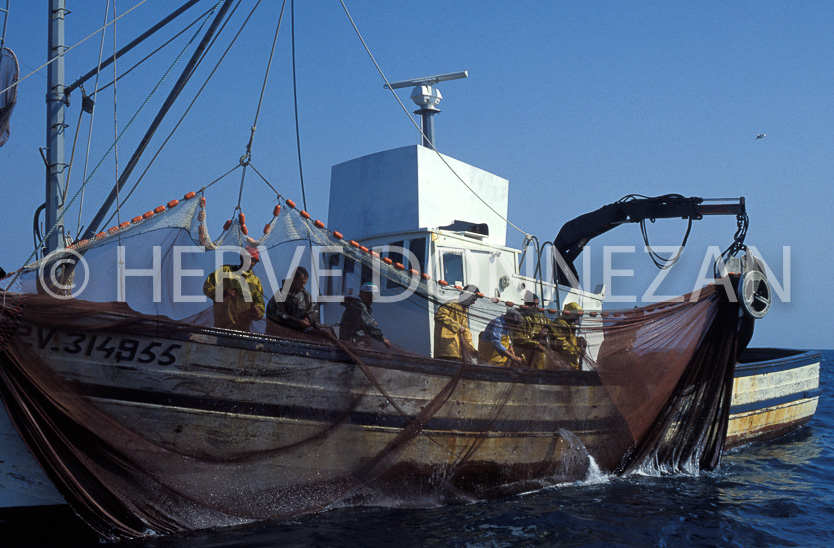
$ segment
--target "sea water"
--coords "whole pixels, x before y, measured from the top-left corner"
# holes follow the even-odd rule
[[[689,476],[611,478],[597,472],[585,481],[494,501],[426,509],[346,508],[284,522],[260,523],[239,528],[206,531],[120,543],[119,547],[362,546],[392,546],[398,548],[415,546],[484,547],[525,546],[834,546],[834,384],[831,373],[834,362],[834,351],[824,351],[820,377],[822,392],[816,414],[808,426],[780,440],[750,445],[726,455],[716,471]],[[102,546],[83,524],[63,511],[34,522],[24,514],[11,521],[0,522],[0,546]]]

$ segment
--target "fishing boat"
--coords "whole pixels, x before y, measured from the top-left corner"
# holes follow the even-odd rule
[[[644,470],[693,472],[716,467],[724,449],[731,410],[735,365],[748,342],[754,323],[768,312],[770,295],[767,279],[743,243],[748,220],[743,199],[716,202],[674,195],[649,198],[632,196],[566,223],[551,247],[534,245],[526,256],[537,268],[524,272],[525,251],[505,246],[507,181],[436,151],[431,120],[440,96],[432,87],[446,75],[386,84],[411,86],[422,117],[422,142],[343,163],[333,169],[330,216],[327,225],[271,186],[271,219],[256,238],[238,206],[215,239],[206,216],[213,181],[179,194],[156,208],[102,231],[100,226],[131,173],[121,172],[109,199],[80,236],[68,243],[63,233],[62,133],[66,90],[57,67],[49,82],[53,135],[48,150],[46,222],[42,256],[4,278],[0,319],[0,392],[12,426],[62,498],[104,538],[117,539],[291,517],[346,505],[421,506],[502,496],[584,478],[591,468],[622,475]],[[602,310],[605,286],[590,291],[575,284],[573,262],[590,239],[622,224],[672,216],[697,220],[716,214],[736,216],[739,227],[708,285],[678,299],[629,310]],[[438,307],[461,298],[471,284],[479,286],[468,314],[473,337],[537,291],[543,306],[532,311],[551,321],[562,317],[562,307],[573,302],[580,311],[584,351],[576,364],[554,352],[543,369],[434,357],[433,324]],[[309,264],[322,308],[322,324],[304,332],[264,324],[253,307],[251,329],[217,326],[213,303],[203,295],[204,279],[236,253],[247,270],[256,249],[261,253],[255,271],[275,293],[300,263]],[[373,310],[392,345],[355,344],[338,339],[340,303],[369,281],[380,291]],[[204,36],[182,76],[189,75],[233,4],[223,0],[206,13]],[[399,202],[367,205],[346,189],[384,185]],[[62,0],[51,0],[53,35],[61,37],[65,11]],[[241,183],[252,165],[248,153],[240,159]],[[165,106],[174,101],[182,88],[177,82]]]

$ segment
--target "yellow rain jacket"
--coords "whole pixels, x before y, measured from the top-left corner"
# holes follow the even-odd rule
[[[577,328],[574,324],[562,318],[558,318],[553,323],[554,349],[561,354],[573,369],[580,369],[580,359],[583,352],[583,348],[576,334]]]
[[[204,283],[203,291],[214,303],[213,311],[214,315],[214,326],[244,331],[250,331],[252,321],[263,317],[265,308],[264,303],[264,292],[259,278],[252,271],[237,272],[238,266],[225,265],[208,276]],[[218,277],[222,277],[222,287],[224,294],[218,303],[217,296],[217,291],[219,284]],[[249,294],[249,302],[247,302],[244,284]],[[233,289],[236,294],[233,298],[230,293]],[[217,276],[222,272],[228,276]]]
[[[536,369],[548,369],[548,359],[545,351],[538,347],[541,346],[546,348],[548,343],[545,336],[545,330],[549,330],[551,324],[547,318],[533,309],[522,310],[523,319],[520,326],[513,336],[513,346],[528,367]]]
[[[435,316],[434,337],[434,358],[454,359],[458,360],[462,359],[461,336],[467,347],[474,348],[471,332],[469,326],[468,310],[458,303],[450,302],[440,306]],[[461,326],[465,328],[464,332],[460,333]]]

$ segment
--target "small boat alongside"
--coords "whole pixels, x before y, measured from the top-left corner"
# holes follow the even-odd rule
[[[808,423],[816,411],[820,394],[819,380],[821,352],[771,348],[748,348],[742,355],[740,361],[736,366],[731,410],[726,441],[727,449],[756,441],[765,441],[783,436]]]

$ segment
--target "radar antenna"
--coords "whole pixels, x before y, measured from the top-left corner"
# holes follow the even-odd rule
[[[433,116],[441,111],[436,107],[442,98],[440,91],[431,87],[442,81],[468,78],[468,70],[459,72],[450,73],[394,82],[383,86],[388,89],[396,89],[414,86],[410,97],[419,109],[413,112],[422,116],[422,131],[421,144],[430,149],[433,143],[436,147],[434,129]]]

